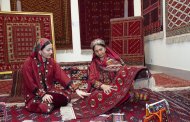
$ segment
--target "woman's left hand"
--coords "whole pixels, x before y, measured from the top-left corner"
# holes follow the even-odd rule
[[[76,90],[77,96],[78,94],[81,98],[85,98],[83,97],[88,96],[92,93],[88,93],[78,89]]]

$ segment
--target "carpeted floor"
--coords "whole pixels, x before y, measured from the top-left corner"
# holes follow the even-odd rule
[[[185,80],[177,77],[172,76],[162,73],[156,73],[158,74],[153,74],[153,76],[155,80],[156,86],[161,87],[169,88],[176,87],[185,87],[190,86],[190,81]]]
[[[126,120],[129,122],[142,122],[145,116],[145,104],[147,103],[151,103],[155,102],[164,98],[169,102],[171,114],[170,116],[172,120],[172,122],[186,122],[190,121],[190,112],[189,114],[190,108],[190,99],[185,97],[186,95],[187,97],[186,92],[165,91],[159,92],[155,92],[148,89],[143,89],[143,92],[148,92],[150,95],[150,100],[148,101],[143,101],[135,102],[131,103],[127,102],[124,103],[118,107],[113,109],[106,114],[115,113],[125,113],[126,117]],[[61,115],[59,109],[54,111],[52,114],[44,114],[30,113],[26,111],[23,107],[19,107],[13,106],[11,107],[7,107],[7,113],[8,117],[7,118],[7,122],[17,122],[25,120],[44,121],[48,122],[55,121],[61,121]],[[96,118],[92,118],[83,120],[73,120],[70,122],[88,122],[91,120],[105,120],[105,117],[94,117]],[[190,93],[190,91],[189,89],[187,93]]]
[[[132,103],[126,102],[120,106],[111,110],[106,114],[115,113],[125,113],[127,122],[140,122],[144,120],[145,114],[145,104],[148,103],[152,103],[158,101],[162,99],[166,99],[169,102],[171,114],[171,119],[175,122],[186,122],[190,121],[190,89],[174,91],[161,91],[157,92],[146,89],[143,89],[143,91],[149,92],[150,96],[150,100],[148,101],[144,101],[134,102]],[[59,109],[54,111],[52,114],[43,114],[31,113],[27,111],[22,107],[14,106],[7,106],[6,111],[7,109],[7,121],[10,122],[19,122],[24,120],[45,121],[49,122],[54,121],[61,121],[61,115]],[[190,82],[174,77],[166,75],[162,73],[160,74],[152,74],[155,79],[158,86],[171,87],[175,87],[190,86]],[[0,81],[1,82],[0,89],[0,95],[7,94],[11,92],[12,81]],[[0,102],[13,103],[19,103],[17,102],[23,103],[23,100],[22,100],[18,98],[11,98],[8,96],[0,96]],[[94,117],[96,118],[92,118],[84,120],[74,120],[70,122],[79,122],[77,121],[85,122],[89,122],[90,120],[94,121],[97,120],[102,121],[106,119],[106,117]]]
[[[175,91],[174,93],[178,94],[190,100],[190,88],[189,90],[185,89],[187,90],[183,90]]]

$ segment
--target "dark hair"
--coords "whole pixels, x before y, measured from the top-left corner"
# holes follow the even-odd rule
[[[42,50],[48,45],[52,43],[49,41],[45,42],[45,43],[41,48],[40,50]]]

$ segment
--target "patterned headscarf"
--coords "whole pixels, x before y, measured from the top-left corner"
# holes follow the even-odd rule
[[[51,41],[49,39],[45,38],[40,38],[36,43],[34,47],[33,52],[38,53],[39,51],[44,49],[46,45],[47,46],[49,44],[51,44]]]

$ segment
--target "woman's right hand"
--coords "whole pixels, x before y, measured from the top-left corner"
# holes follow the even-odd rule
[[[109,94],[111,93],[111,90],[115,90],[113,86],[104,84],[102,84],[101,87],[103,89],[104,93]]]
[[[52,98],[53,100],[53,96],[48,94],[46,94],[42,97],[42,101],[45,102],[52,103],[53,102]]]
[[[83,97],[88,96],[92,93],[88,93],[78,89],[76,91],[77,95],[81,97],[81,98],[85,98]]]

